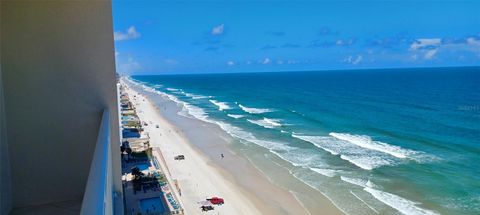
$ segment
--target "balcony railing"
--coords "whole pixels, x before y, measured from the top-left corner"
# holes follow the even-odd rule
[[[103,113],[102,119],[97,138],[93,159],[91,165],[86,188],[83,199],[81,210],[81,215],[109,215],[113,214],[113,192],[112,167],[110,131],[110,124],[109,111],[105,110]]]

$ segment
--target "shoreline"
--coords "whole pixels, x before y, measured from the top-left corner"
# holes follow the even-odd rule
[[[242,187],[235,183],[236,179],[226,171],[206,156],[193,145],[188,140],[177,127],[173,125],[160,114],[158,108],[146,97],[140,93],[141,97],[140,105],[136,105],[140,119],[148,118],[147,122],[158,123],[159,127],[170,131],[158,136],[158,132],[153,132],[156,128],[151,124],[144,129],[149,133],[151,140],[151,144],[155,147],[160,148],[162,154],[166,161],[168,169],[172,178],[176,178],[179,182],[182,192],[181,200],[186,210],[187,214],[195,214],[194,210],[198,208],[197,202],[203,200],[206,196],[199,195],[198,192],[208,193],[208,191],[204,191],[199,190],[199,183],[195,181],[201,181],[205,185],[206,181],[198,179],[208,174],[207,179],[216,182],[206,190],[213,190],[212,186],[216,186],[223,183],[227,185],[222,188],[228,191],[222,195],[215,194],[225,199],[226,203],[223,207],[227,205],[230,199],[234,199],[236,205],[241,206],[228,210],[228,214],[288,214],[270,206],[269,204],[260,204],[261,200],[256,196],[251,194]],[[179,153],[180,151],[186,156],[186,160],[194,158],[196,162],[192,165],[182,165],[181,161],[174,161],[173,157]],[[164,140],[172,141],[172,139],[177,141],[184,147],[174,148],[174,144],[167,145],[163,144],[157,145],[159,141]],[[196,174],[187,168],[188,166],[200,169],[204,171]],[[252,175],[246,174],[246,176],[256,177],[251,181],[260,182],[258,181],[266,182],[258,177],[260,175]],[[207,167],[200,168],[194,165],[204,163]],[[234,197],[228,198],[224,196],[235,193]],[[229,152],[226,157],[234,157],[233,153]],[[175,136],[174,138],[170,137],[160,137],[165,135]],[[190,192],[191,196],[187,196],[187,192]],[[218,211],[223,212],[221,206]],[[296,214],[301,214],[297,209]],[[153,118],[157,120],[149,120]],[[214,180],[211,176],[215,176]],[[247,163],[243,162],[244,166]]]
[[[182,189],[182,201],[190,214],[194,204],[192,197],[184,198],[186,189],[195,192],[193,184],[197,176],[188,175],[182,170],[186,165],[181,165],[183,161],[172,161],[176,151],[174,144],[170,146],[154,143],[172,138],[153,135],[156,128],[150,122],[158,121],[160,128],[168,129],[170,136],[176,136],[182,146],[181,150],[190,150],[190,155],[185,158],[198,157],[200,161],[205,163],[211,174],[215,174],[215,178],[231,187],[230,192],[236,192],[236,198],[249,208],[248,214],[343,214],[333,203],[320,193],[314,198],[309,200],[311,205],[316,204],[318,208],[306,207],[293,192],[275,183],[247,157],[240,155],[231,148],[232,137],[213,125],[202,121],[181,116],[177,114],[178,106],[162,97],[162,101],[158,101],[147,92],[141,92],[137,89],[132,89],[132,84],[126,84],[129,91],[134,91],[136,95],[142,95],[141,99],[135,101],[140,103],[139,117],[151,125],[146,127],[146,131],[151,133],[152,145],[160,148],[169,168],[172,173],[172,178],[177,178]],[[242,210],[232,210],[229,214],[246,213]],[[172,118],[185,118],[178,120],[172,120]],[[220,158],[220,154],[224,154],[224,158]]]

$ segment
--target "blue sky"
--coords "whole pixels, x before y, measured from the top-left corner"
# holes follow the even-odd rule
[[[216,73],[319,70],[381,68],[464,66],[480,66],[480,1],[324,1],[229,1],[113,1],[114,29],[117,65],[117,71],[122,74]]]

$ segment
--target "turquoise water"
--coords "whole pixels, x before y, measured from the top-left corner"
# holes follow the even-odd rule
[[[415,69],[263,73],[186,75],[136,76],[130,77],[145,86],[147,90],[152,90],[180,104],[183,108],[179,114],[216,124],[241,143],[266,148],[274,156],[292,165],[291,173],[295,178],[327,195],[345,212],[351,214],[360,214],[358,208],[368,206],[367,214],[388,211],[403,214],[480,214],[480,68],[443,68],[439,69]],[[325,189],[337,183],[342,191]],[[337,199],[354,199],[350,202]]]
[[[139,164],[135,165],[141,170],[139,171],[149,170],[147,169],[151,166],[149,164],[145,164],[141,163],[143,164]]]
[[[160,213],[166,212],[165,206],[163,204],[160,198],[158,197],[154,197],[156,198],[152,198],[144,199],[140,200],[140,209],[142,213],[143,214],[156,213]]]

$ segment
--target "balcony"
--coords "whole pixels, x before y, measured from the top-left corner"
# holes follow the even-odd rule
[[[108,110],[105,110],[103,114],[101,123],[98,135],[93,159],[91,164],[90,171],[81,208],[80,214],[84,215],[95,214],[101,215],[104,214],[114,214],[114,203],[121,200],[117,193],[113,192],[113,182],[112,178],[113,174],[112,165],[111,142],[110,137],[110,119]]]

